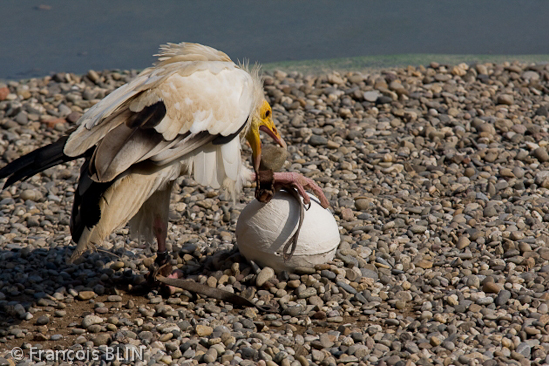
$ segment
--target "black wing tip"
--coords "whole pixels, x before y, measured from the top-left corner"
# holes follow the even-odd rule
[[[69,135],[60,138],[55,142],[37,149],[9,163],[0,169],[0,179],[8,178],[1,189],[4,189],[12,185],[18,181],[23,181],[31,177],[36,174],[56,165],[73,160],[79,157],[70,157],[64,154],[63,150]]]

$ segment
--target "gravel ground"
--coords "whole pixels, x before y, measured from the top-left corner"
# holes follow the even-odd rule
[[[246,263],[235,247],[234,227],[239,213],[254,194],[250,185],[234,207],[227,197],[184,178],[174,190],[169,240],[176,265],[197,281],[243,295],[252,301],[279,306],[279,313],[264,314],[184,292],[166,298],[142,285],[152,250],[128,239],[126,228],[112,234],[101,251],[86,256],[77,266],[64,264],[73,249],[68,228],[73,193],[78,174],[77,162],[51,169],[0,194],[0,365],[53,364],[48,359],[13,361],[11,348],[76,351],[90,349],[99,353],[98,364],[124,365],[130,359],[107,360],[107,350],[127,351],[144,346],[143,358],[132,365],[193,365],[200,364],[249,365],[520,365],[549,363],[549,264],[549,162],[548,145],[549,66],[513,63],[448,66],[433,63],[428,67],[389,69],[367,74],[354,73],[317,76],[278,72],[266,74],[265,87],[283,136],[290,145],[289,171],[298,171],[316,180],[324,189],[340,228],[342,242],[333,262],[313,268],[298,268],[296,273],[277,273]],[[137,73],[126,71],[90,72],[85,76],[61,73],[49,77],[0,85],[0,152],[4,163],[51,141],[70,129],[84,110]]]

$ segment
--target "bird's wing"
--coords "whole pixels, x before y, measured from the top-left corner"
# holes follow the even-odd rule
[[[142,72],[136,79],[114,91],[84,114],[77,130],[70,135],[64,147],[64,153],[69,156],[78,156],[97,144],[90,168],[95,172],[94,179],[100,182],[109,181],[136,163],[147,160],[163,166],[194,152],[199,153],[202,146],[219,141],[220,149],[228,151],[235,150],[236,143],[230,143],[246,124],[254,102],[254,81],[251,75],[237,66],[224,54],[208,47],[190,44],[181,50],[174,45],[163,50],[157,65]],[[228,167],[235,164],[233,159],[222,154]]]

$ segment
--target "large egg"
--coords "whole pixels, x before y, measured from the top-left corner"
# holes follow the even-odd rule
[[[296,231],[300,217],[300,209],[299,204],[295,197],[286,191],[278,191],[269,203],[265,204],[255,200],[248,204],[241,213],[236,226],[236,237],[239,250],[244,257],[263,266],[268,266],[278,271],[284,270],[291,271],[297,267],[311,267],[317,264],[325,263],[333,259],[337,248],[340,242],[340,236],[337,223],[330,211],[322,207],[316,197],[311,195],[311,207],[305,211],[303,223],[299,234],[297,246],[293,255],[287,262],[284,261],[282,252],[285,245]]]

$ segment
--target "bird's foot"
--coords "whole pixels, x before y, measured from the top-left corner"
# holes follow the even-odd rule
[[[155,260],[152,265],[149,266],[149,272],[147,276],[147,280],[149,284],[152,288],[158,288],[159,286],[161,292],[165,294],[170,296],[181,290],[176,287],[168,285],[158,281],[157,277],[160,276],[173,279],[178,279],[184,277],[184,273],[178,269],[173,270],[172,266],[170,263],[171,258],[167,251],[162,252],[158,252]]]
[[[168,263],[161,266],[160,266],[155,262],[148,267],[149,272],[145,277],[150,287],[153,288],[157,287],[161,284],[157,281],[157,276],[161,275],[163,276],[167,274],[171,273],[171,265]]]
[[[176,269],[169,275],[166,277],[173,279],[179,279],[184,277],[184,274],[182,270]],[[171,295],[172,295],[179,291],[180,291],[180,289],[176,287],[167,285],[167,290],[170,296]]]
[[[151,287],[155,287],[161,284],[155,278],[160,275],[164,276],[168,276],[172,272],[172,268],[170,262],[170,256],[166,249],[165,251],[157,252],[157,255],[153,263],[149,267],[149,272],[146,277],[148,282]]]
[[[309,190],[320,200],[320,203],[323,208],[328,208],[330,205],[322,190],[313,180],[295,172],[283,172],[259,171],[254,177],[257,183],[256,198],[261,202],[269,202],[272,197],[279,190],[286,187],[290,187],[295,188],[303,199],[303,203],[308,206],[310,203],[310,198],[306,191]]]

